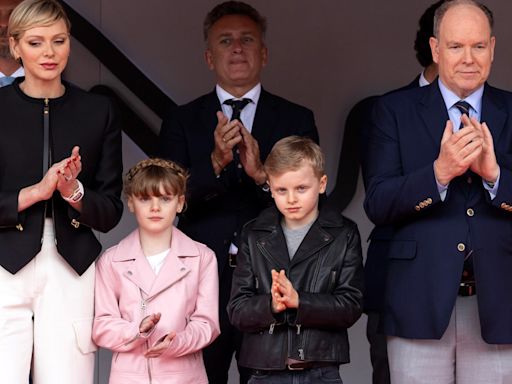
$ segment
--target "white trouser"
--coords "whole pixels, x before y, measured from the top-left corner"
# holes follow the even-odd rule
[[[95,270],[93,265],[80,277],[57,252],[53,224],[51,219],[46,219],[41,252],[22,269],[13,275],[0,267],[0,382],[11,384],[27,384],[32,359],[32,376],[34,384],[92,384],[94,369],[94,352],[96,348],[91,339],[94,298],[94,284]]]
[[[512,384],[512,345],[487,344],[482,340],[478,312],[477,295],[469,297],[458,297],[447,329],[440,340],[425,340],[388,337],[388,354],[391,379],[391,383],[398,384]]]

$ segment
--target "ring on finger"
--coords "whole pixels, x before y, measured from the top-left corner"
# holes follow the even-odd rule
[[[66,181],[70,181],[72,178],[72,176],[68,176],[64,175],[64,177]]]

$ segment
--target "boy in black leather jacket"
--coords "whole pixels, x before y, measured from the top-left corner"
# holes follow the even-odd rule
[[[349,348],[347,330],[361,316],[363,279],[360,239],[356,224],[333,210],[319,209],[319,197],[326,190],[327,178],[324,171],[324,158],[319,146],[309,139],[291,136],[277,142],[266,160],[264,165],[275,206],[266,210],[245,226],[237,260],[228,312],[232,324],[244,332],[239,364],[254,369],[250,383],[292,383],[299,376],[302,383],[341,383],[338,365],[349,362]]]

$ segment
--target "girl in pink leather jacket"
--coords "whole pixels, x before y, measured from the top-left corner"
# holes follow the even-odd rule
[[[109,384],[188,384],[208,383],[202,358],[202,349],[213,341],[219,334],[218,309],[218,275],[215,254],[205,246],[190,239],[173,225],[177,213],[184,208],[187,173],[173,162],[160,159],[148,159],[140,162],[131,169],[126,176],[124,190],[130,211],[134,213],[139,227],[115,246],[107,250],[98,261],[96,266],[95,317],[93,329],[93,339],[97,345],[113,351]]]

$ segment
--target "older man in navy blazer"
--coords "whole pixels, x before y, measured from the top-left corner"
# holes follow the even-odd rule
[[[194,239],[204,243],[214,250],[217,256],[219,271],[220,320],[221,334],[212,345],[204,350],[204,360],[210,384],[227,384],[229,368],[234,350],[239,348],[242,335],[229,324],[226,307],[230,294],[232,274],[236,261],[236,239],[244,223],[257,216],[263,208],[272,203],[262,164],[275,142],[284,137],[294,135],[307,136],[318,142],[318,134],[315,126],[313,114],[310,110],[267,92],[261,85],[261,72],[267,61],[267,50],[264,40],[266,21],[252,6],[239,1],[228,1],[215,6],[207,16],[204,23],[204,36],[207,46],[205,57],[208,67],[215,73],[217,85],[213,91],[173,111],[170,117],[164,121],[160,135],[161,154],[190,168],[190,193],[187,198],[188,208],[180,218],[179,227]],[[246,383],[250,375],[250,370],[239,367],[241,383]]]
[[[436,12],[433,37],[430,42],[434,61],[439,65],[439,79],[429,86],[392,93],[380,98],[374,111],[372,130],[365,155],[367,164],[367,191],[365,209],[369,217],[382,230],[370,240],[382,256],[388,259],[384,310],[381,321],[382,330],[388,337],[391,383],[506,383],[512,376],[512,215],[512,94],[492,87],[486,83],[494,56],[495,39],[492,33],[493,17],[488,8],[472,0],[454,0],[445,3]]]

